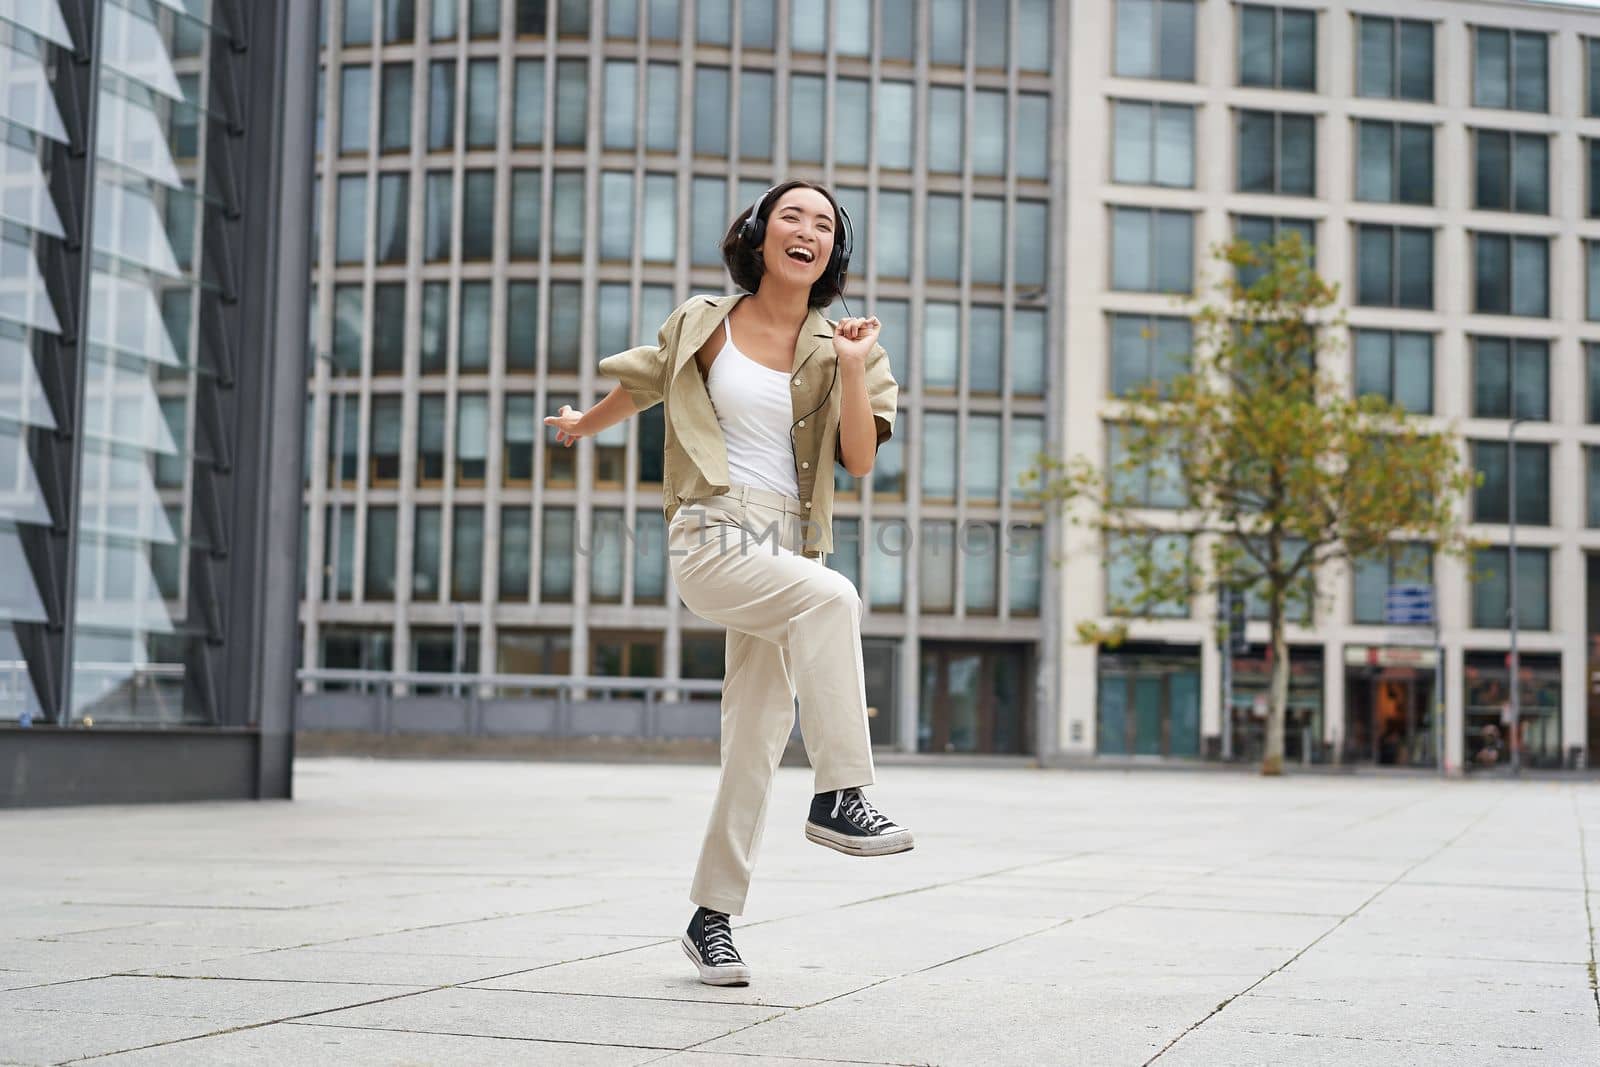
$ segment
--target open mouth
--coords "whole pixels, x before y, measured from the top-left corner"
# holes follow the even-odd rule
[[[786,255],[790,258],[798,262],[809,264],[815,260],[812,251],[803,247],[797,246],[786,250]]]

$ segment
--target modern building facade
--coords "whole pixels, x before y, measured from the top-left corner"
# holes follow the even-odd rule
[[[897,432],[864,485],[838,471],[837,552],[828,560],[862,588],[874,739],[904,751],[1036,752],[1048,758],[1256,756],[1267,675],[1264,622],[1250,625],[1253,651],[1234,658],[1228,714],[1209,599],[1133,623],[1131,643],[1104,653],[1073,636],[1127,577],[1025,494],[1018,477],[1036,451],[1106,457],[1121,391],[1180,362],[1214,242],[1296,228],[1313,242],[1318,270],[1341,285],[1354,334],[1335,371],[1460,431],[1487,481],[1470,506],[1494,578],[1476,585],[1449,559],[1434,566],[1442,625],[1443,717],[1436,708],[1431,630],[1383,625],[1383,594],[1417,546],[1319,578],[1317,614],[1293,629],[1290,759],[1437,766],[1474,766],[1506,703],[1508,491],[1517,495],[1525,750],[1532,764],[1567,765],[1589,744],[1587,701],[1600,546],[1600,50],[1596,11],[1547,3],[1418,0],[1403,17],[1356,3],[1239,4],[1212,0],[640,0],[333,0],[324,24],[313,369],[310,385],[302,661],[322,667],[702,679],[720,676],[722,638],[678,604],[660,552],[660,409],[568,450],[541,429],[543,415],[605,395],[597,359],[641,340],[688,294],[728,290],[715,248],[728,223],[776,179],[817,177],[838,190],[857,223],[851,306],[878,314],[902,390]],[[1516,475],[1507,476],[1511,416],[1517,416]]]
[[[599,357],[647,339],[690,293],[730,291],[717,246],[732,220],[774,182],[794,174],[822,180],[838,191],[856,226],[849,305],[878,315],[901,389],[898,431],[862,483],[838,469],[834,565],[863,590],[873,739],[906,750],[1036,752],[1054,645],[1044,597],[1046,517],[1021,499],[1018,475],[1048,438],[1060,386],[1061,206],[1062,13],[1050,2],[714,0],[537,3],[490,0],[332,0],[324,27],[318,246],[306,493],[307,561],[302,659],[318,667],[693,679],[721,677],[725,636],[680,605],[665,566],[661,504],[661,407],[569,450],[543,429],[543,415],[594,403],[615,384],[595,373]]]
[[[1265,5],[1183,0],[1104,0],[1072,5],[1066,222],[1075,254],[1066,269],[1064,451],[1107,457],[1120,392],[1181,365],[1190,330],[1184,313],[1212,294],[1202,274],[1218,270],[1207,250],[1237,234],[1257,240],[1292,227],[1313,243],[1317,270],[1340,285],[1352,335],[1331,368],[1356,390],[1378,392],[1462,434],[1468,459],[1486,478],[1468,505],[1473,534],[1491,545],[1478,562],[1491,577],[1472,584],[1461,560],[1432,561],[1442,632],[1443,719],[1437,720],[1431,628],[1384,625],[1384,596],[1409,554],[1429,565],[1425,546],[1396,545],[1391,556],[1319,574],[1317,614],[1292,628],[1289,759],[1435,766],[1439,739],[1448,770],[1484,766],[1508,702],[1508,548],[1515,502],[1524,758],[1532,766],[1570,766],[1599,739],[1589,697],[1600,602],[1600,83],[1600,11],[1563,4],[1417,1],[1400,8],[1351,2]],[[1223,707],[1223,657],[1212,638],[1216,603],[1199,599],[1133,624],[1134,641],[1112,653],[1067,643],[1061,662],[1063,752],[1187,757],[1228,746],[1243,758],[1259,754],[1268,671],[1264,621],[1248,626],[1253,650],[1234,659],[1231,707]],[[1128,576],[1099,564],[1096,547],[1075,530],[1057,583],[1069,635],[1076,619],[1097,618]]]
[[[242,3],[196,0],[16,0],[0,4],[0,661],[0,805],[289,794],[297,552],[295,473],[300,464],[304,343],[316,4],[308,0]]]

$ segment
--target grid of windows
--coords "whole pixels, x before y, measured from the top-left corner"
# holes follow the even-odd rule
[[[908,517],[917,499],[947,499],[980,526],[1036,515],[1020,476],[1042,446],[1054,330],[1044,292],[1051,278],[1052,34],[1059,9],[1049,0],[1017,0],[1009,18],[970,18],[963,0],[840,0],[793,6],[783,27],[774,0],[701,0],[687,20],[680,3],[600,4],[478,0],[425,7],[335,1],[325,7],[335,38],[324,56],[320,182],[328,191],[329,238],[316,275],[321,335],[340,374],[341,404],[317,407],[329,447],[309,462],[310,502],[332,478],[368,504],[339,508],[342,563],[330,598],[392,603],[462,602],[492,605],[481,652],[493,660],[535,606],[588,601],[666,606],[666,567],[649,539],[660,525],[662,414],[659,407],[570,449],[535,421],[567,404],[581,411],[611,387],[586,369],[608,352],[651,340],[667,313],[690,293],[727,291],[717,246],[731,220],[772,182],[779,156],[788,170],[831,175],[857,226],[850,299],[879,314],[901,392],[903,426],[917,417],[917,391],[945,398],[924,416],[961,442],[962,461],[935,475],[909,432],[886,443],[866,484],[836,472],[837,524],[858,523],[855,573],[875,611],[905,611],[905,560],[876,549],[856,512],[873,503],[876,525]],[[1034,527],[1031,546],[956,570],[954,610],[1000,617],[1038,615],[1043,546]],[[626,634],[589,666],[646,663],[650,644]],[[452,647],[423,625],[409,649],[392,660],[437,663]],[[333,550],[328,508],[316,505],[307,522],[320,528],[323,566]],[[646,42],[676,42],[688,34],[683,53],[641,50]],[[918,25],[926,26],[928,72],[917,70]],[[793,58],[793,69],[779,73],[779,45]],[[924,192],[921,174],[944,176]]]

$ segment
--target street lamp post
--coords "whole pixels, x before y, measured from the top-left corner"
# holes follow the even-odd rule
[[[1508,665],[1511,719],[1510,730],[1511,762],[1513,773],[1520,774],[1522,761],[1520,738],[1520,667],[1518,649],[1518,578],[1516,536],[1517,518],[1517,483],[1515,459],[1515,435],[1517,426],[1525,420],[1513,416],[1509,424],[1507,438],[1508,532],[1508,606],[1509,650]]]

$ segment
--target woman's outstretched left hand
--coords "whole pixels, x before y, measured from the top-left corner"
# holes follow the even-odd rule
[[[863,362],[877,339],[881,325],[876,317],[861,318],[846,318],[839,321],[832,340],[835,353],[841,360],[855,360]]]

